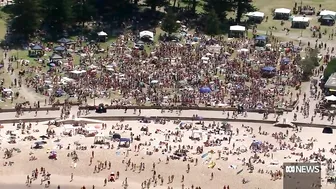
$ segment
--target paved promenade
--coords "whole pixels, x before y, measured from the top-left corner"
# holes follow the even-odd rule
[[[233,112],[210,111],[200,110],[185,110],[180,114],[176,111],[171,112],[167,111],[161,114],[161,110],[149,109],[141,110],[140,116],[138,109],[134,115],[134,109],[130,110],[130,108],[126,113],[122,110],[108,110],[107,113],[98,114],[93,111],[86,115],[82,115],[79,117],[87,117],[89,118],[106,120],[110,117],[123,117],[125,120],[128,117],[137,117],[135,116],[144,117],[187,117],[191,118],[193,115],[197,115],[200,117],[209,119],[213,118],[220,119],[227,119],[227,121],[234,121],[247,122],[251,121],[256,122],[263,122],[263,114],[257,113],[247,113],[247,116],[239,115],[236,119],[232,118]],[[60,111],[51,111],[47,114],[47,112],[39,111],[36,116],[34,111],[31,112],[26,112],[21,116],[16,118],[15,113],[0,113],[0,122],[7,122],[4,120],[11,120],[15,121],[24,120],[28,121],[35,119],[51,119],[60,118]],[[298,117],[296,121],[293,120],[293,116],[294,112],[285,113],[279,117],[278,121],[283,122],[285,118],[287,122],[298,122],[307,124],[308,127],[311,123],[311,118],[305,118],[299,113],[297,113]],[[313,122],[313,124],[328,125],[332,125],[330,121],[316,117]],[[275,122],[276,118],[274,114],[269,114],[267,121]],[[78,107],[73,107],[71,111],[71,115],[77,115]],[[228,114],[229,112],[229,118],[227,114]]]

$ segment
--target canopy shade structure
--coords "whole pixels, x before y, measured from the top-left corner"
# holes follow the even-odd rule
[[[203,87],[199,89],[199,92],[202,93],[210,93],[211,91],[212,90],[208,87]]]
[[[39,45],[34,45],[32,48],[32,50],[43,50],[43,47]]]
[[[320,12],[319,16],[326,16],[327,15],[336,16],[336,12],[334,11],[324,10]]]
[[[139,41],[138,40],[136,44],[140,45],[144,45],[146,43],[140,40]]]
[[[55,47],[54,50],[55,51],[65,51],[66,49],[66,48],[62,46],[57,46],[59,47]]]
[[[283,14],[290,14],[291,10],[286,8],[278,8],[276,9],[275,9],[274,13]]]
[[[49,57],[53,60],[58,60],[63,59],[63,57],[57,54],[53,54]]]
[[[153,41],[154,37],[154,33],[149,31],[143,31],[139,33],[140,38],[147,38],[145,37],[152,39]]]
[[[250,12],[246,14],[246,16],[251,17],[262,17],[262,18],[266,15],[262,12],[261,12],[255,11],[257,12]]]
[[[84,118],[77,118],[73,119],[73,121],[87,123],[106,123],[103,121],[94,119]]]
[[[271,72],[276,70],[276,68],[274,67],[269,66],[267,67],[262,68],[262,71]]]
[[[288,58],[286,57],[282,59],[281,62],[282,65],[286,65],[290,63],[291,60]]]
[[[305,22],[305,23],[309,22],[310,18],[306,17],[294,17],[292,21],[293,22]]]
[[[112,139],[121,139],[121,135],[117,133],[115,133],[112,135]]]
[[[295,128],[295,125],[293,123],[287,122],[278,122],[272,125],[276,127],[291,128]]]
[[[120,142],[131,142],[130,138],[120,138]]]
[[[230,26],[230,31],[245,31],[246,30],[245,26],[242,26],[236,25],[234,26]]]
[[[335,20],[336,18],[335,16],[329,15],[323,15],[323,17],[322,15],[320,19],[323,20]]]
[[[327,127],[323,128],[323,129],[322,133],[327,134],[333,134],[333,129],[330,127]]]
[[[336,73],[335,73],[331,75],[325,84],[325,86],[323,87],[330,89],[336,90]]]
[[[332,95],[330,96],[326,96],[325,99],[329,101],[336,101],[336,96]]]
[[[254,40],[260,40],[264,41],[267,40],[267,36],[258,36],[254,38],[256,39]]]
[[[66,38],[62,38],[60,39],[56,42],[61,43],[68,44],[74,42],[71,40]]]
[[[106,32],[102,31],[101,31],[96,34],[99,36],[108,36],[108,34]]]
[[[84,70],[74,70],[70,71],[70,73],[75,74],[79,74],[86,73],[86,71]]]

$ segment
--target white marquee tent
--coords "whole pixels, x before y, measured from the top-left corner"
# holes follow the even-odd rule
[[[332,95],[330,96],[326,96],[325,99],[329,101],[336,101],[336,96]]]
[[[305,28],[309,26],[309,24],[310,18],[306,17],[298,16],[300,17],[293,17],[292,22],[292,27],[295,28]]]
[[[334,11],[326,10],[324,10],[320,12],[319,16],[328,16],[326,15],[336,16],[336,12]]]
[[[291,12],[291,10],[286,8],[279,8],[275,9],[274,13],[277,14],[290,14]]]
[[[306,17],[294,17],[292,21],[293,22],[305,22],[306,23],[310,21],[310,18]]]
[[[246,14],[246,16],[251,17],[261,17],[262,18],[266,15],[262,12],[261,12],[255,11],[257,12],[250,12]]]
[[[149,31],[143,31],[139,33],[140,38],[147,37],[149,37],[152,41],[154,38],[154,33]]]
[[[230,31],[245,31],[246,30],[245,26],[233,25],[235,26],[230,26]]]
[[[96,34],[99,36],[107,36],[109,34],[105,33],[107,32],[101,31]]]

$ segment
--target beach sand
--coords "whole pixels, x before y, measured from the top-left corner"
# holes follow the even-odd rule
[[[169,186],[176,188],[182,188],[181,176],[184,175],[184,188],[191,188],[191,185],[198,186],[202,188],[223,188],[224,185],[228,185],[232,188],[267,188],[278,189],[282,188],[283,180],[272,181],[270,175],[265,173],[263,174],[257,172],[258,169],[271,170],[281,170],[280,166],[285,162],[293,162],[300,157],[289,154],[293,151],[287,150],[281,150],[273,153],[273,159],[270,157],[263,157],[263,154],[258,154],[265,162],[265,164],[254,164],[255,169],[253,173],[249,173],[246,166],[242,166],[242,158],[247,159],[254,154],[250,151],[236,155],[228,155],[222,154],[222,157],[228,157],[227,161],[218,159],[218,155],[214,154],[202,159],[202,154],[196,154],[196,147],[188,153],[190,157],[198,158],[198,164],[187,162],[180,160],[171,160],[166,164],[166,156],[172,154],[164,154],[160,150],[152,155],[146,155],[146,151],[153,151],[154,146],[160,149],[165,147],[159,145],[160,141],[166,142],[163,133],[167,130],[176,131],[177,125],[169,122],[165,125],[151,123],[149,124],[140,123],[135,121],[126,121],[121,124],[128,124],[132,127],[132,131],[114,131],[120,133],[122,137],[129,137],[131,132],[136,135],[141,134],[141,143],[147,142],[151,141],[151,146],[143,146],[139,152],[134,152],[134,144],[138,144],[138,141],[134,141],[129,148],[111,149],[89,148],[93,144],[94,138],[87,138],[78,135],[71,137],[60,137],[61,141],[57,143],[53,142],[57,139],[46,139],[47,143],[43,149],[35,150],[29,148],[34,142],[32,141],[19,141],[15,144],[8,144],[6,141],[6,130],[15,130],[14,126],[7,124],[1,132],[1,136],[3,136],[2,149],[7,148],[21,148],[21,153],[14,152],[12,159],[0,159],[0,189],[13,188],[28,188],[25,184],[27,174],[31,175],[32,171],[36,168],[44,167],[51,175],[51,184],[50,188],[56,188],[58,184],[63,188],[75,189],[84,186],[91,189],[94,184],[96,189],[100,188],[122,188],[122,183],[127,176],[128,182],[128,188],[135,189],[141,188],[141,183],[145,180],[151,178],[153,174],[152,167],[154,161],[156,164],[156,172],[164,177],[164,182],[161,187],[160,183],[155,188],[166,188]],[[270,133],[289,130],[290,135],[292,133],[291,129],[275,127],[271,125],[253,124],[244,124],[254,128],[254,137],[242,128],[242,123],[232,123],[234,132],[239,127],[239,135],[234,135],[230,145],[228,141],[224,141],[221,146],[211,147],[204,147],[204,153],[212,150],[216,152],[227,146],[231,151],[235,142],[235,149],[240,148],[248,148],[253,140],[268,141],[278,147],[276,141],[270,134],[266,136],[257,134],[260,125],[263,131]],[[322,129],[312,128],[303,128],[303,132],[297,133],[305,144],[313,135],[318,141],[314,143],[314,149],[309,151],[297,148],[296,152],[304,152],[304,156],[308,156],[312,153],[323,147],[327,149],[331,148],[335,136],[322,134]],[[184,145],[201,146],[206,139],[205,133],[202,141],[194,142],[189,139],[191,132],[182,130],[184,136],[181,143],[173,142],[174,137],[171,137],[169,143],[173,149],[177,149],[178,145]],[[89,149],[85,150],[76,150],[79,158],[76,168],[72,167],[72,159],[66,155],[75,149],[74,144],[75,140]],[[145,170],[138,174],[138,171],[125,170],[126,166],[122,161],[129,161],[138,165],[142,162],[145,163]],[[64,148],[71,144],[70,150],[63,149],[57,150],[58,156],[58,160],[52,160],[48,159],[48,152],[56,147],[58,144],[62,144]],[[98,173],[93,173],[98,160],[103,162],[111,160],[112,166],[110,170],[105,169]],[[104,180],[112,172],[116,172],[120,171],[120,178],[115,182],[110,182],[104,187]],[[47,125],[34,125],[32,129],[39,129],[40,132],[31,134],[37,137],[37,138],[45,132]],[[119,122],[107,122],[107,129],[98,131],[107,136],[112,126]],[[147,125],[152,134],[146,137],[140,130],[143,125]],[[40,185],[40,176],[33,184],[30,188],[44,188],[44,185]],[[167,184],[169,175],[175,175],[174,183]],[[29,161],[30,151],[38,158],[36,161]],[[89,164],[92,151],[96,152],[91,167]],[[2,166],[3,163],[10,161],[14,162],[14,166]],[[216,164],[214,168],[208,168],[209,161],[214,161]],[[57,136],[63,131],[63,127],[55,128]],[[334,188],[334,186],[324,184],[323,188]],[[70,176],[72,172],[75,178],[70,183]],[[246,185],[241,182],[243,178],[249,181]],[[188,163],[190,164],[190,173],[186,172]],[[270,165],[272,162],[278,162],[278,165]],[[211,181],[211,173],[215,175]],[[327,152],[327,156],[334,156]],[[113,143],[115,147],[118,143]],[[286,158],[291,155],[291,159]],[[163,161],[159,163],[159,158]],[[212,136],[212,138],[221,136]],[[211,160],[206,161],[209,157]],[[156,134],[157,130],[161,130]],[[130,150],[128,154],[126,150]],[[242,169],[241,173],[237,174]]]

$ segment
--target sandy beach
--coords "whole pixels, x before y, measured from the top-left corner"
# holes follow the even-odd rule
[[[46,143],[42,149],[29,149],[37,141],[21,141],[26,135],[18,134],[17,144],[8,144],[6,132],[10,130],[17,130],[13,125],[5,125],[1,131],[2,141],[2,149],[19,148],[21,152],[13,152],[13,156],[8,159],[1,159],[0,164],[4,167],[0,168],[0,188],[26,188],[26,177],[31,174],[34,169],[42,167],[51,174],[50,179],[50,188],[57,188],[58,184],[62,188],[80,188],[84,186],[88,188],[105,188],[104,179],[109,177],[110,172],[120,172],[120,177],[114,182],[108,182],[106,188],[122,188],[122,184],[127,177],[128,188],[141,188],[141,183],[153,177],[153,164],[155,164],[155,173],[164,179],[162,184],[158,181],[156,188],[165,188],[169,187],[178,188],[190,188],[194,187],[209,188],[222,188],[228,185],[232,188],[267,188],[271,185],[273,189],[282,188],[282,178],[274,180],[268,172],[282,170],[280,166],[285,162],[294,162],[301,158],[291,153],[295,152],[303,152],[305,158],[322,148],[326,149],[326,158],[335,156],[328,152],[332,145],[333,135],[322,134],[322,129],[314,128],[305,128],[300,132],[296,133],[290,128],[281,128],[270,125],[238,123],[231,123],[233,133],[231,142],[222,141],[220,146],[204,147],[202,153],[196,153],[197,146],[203,146],[208,137],[212,140],[221,139],[227,136],[223,134],[214,134],[206,135],[211,129],[201,131],[201,125],[196,122],[189,122],[203,134],[201,141],[193,141],[189,139],[193,131],[180,129],[178,124],[170,122],[165,124],[143,123],[135,121],[126,121],[121,123],[117,122],[108,122],[105,130],[98,130],[99,134],[108,136],[114,125],[114,131],[124,137],[130,137],[131,131],[135,136],[140,135],[141,141],[133,140],[129,148],[117,148],[118,142],[110,142],[114,149],[107,149],[103,146],[97,145],[93,149],[94,137],[85,137],[81,135],[75,135],[71,137],[60,135],[64,130],[63,126],[54,128],[56,134],[55,138],[45,139]],[[299,136],[303,144],[307,144],[312,137],[317,138],[311,150],[301,149],[297,147],[293,150],[287,149],[279,150],[279,144],[272,134],[276,132],[286,133],[290,136],[295,133]],[[273,145],[276,150],[266,153],[257,153],[262,163],[253,163],[254,168],[253,172],[249,172],[246,162],[255,153],[250,149],[251,143],[256,140]],[[171,160],[167,163],[166,158],[183,145],[187,148],[193,146],[193,149],[189,149],[187,161],[179,160]],[[32,124],[32,130],[40,131],[30,134],[40,140],[39,136],[43,135],[48,126],[41,123],[37,125]],[[111,162],[111,168],[105,168],[98,172],[94,173],[94,167],[100,162]],[[41,176],[32,182],[31,188],[44,188],[46,181],[41,185]],[[173,132],[180,131],[181,141],[177,142],[178,137],[172,135],[168,141],[165,135],[169,130]],[[75,150],[79,159],[74,168],[73,159],[67,155]],[[116,130],[117,124],[129,125],[132,130]],[[47,159],[51,150],[57,151],[57,160]],[[141,161],[145,166],[144,170],[138,172]],[[144,125],[149,129],[147,135],[141,129]],[[15,162],[12,166],[3,166],[4,162]],[[128,160],[134,165],[133,171],[131,166],[126,169]],[[87,150],[76,149],[75,142]],[[168,183],[168,177],[174,175],[173,183]],[[86,127],[98,127],[97,124],[87,124]],[[165,143],[171,147],[172,151],[166,150]],[[135,147],[142,142],[138,153]],[[330,188],[334,186],[324,184],[323,188]],[[283,140],[293,147],[288,138]],[[38,160],[28,161],[33,155]],[[212,161],[216,164],[213,168],[209,168]],[[242,179],[248,180],[246,184],[242,184]],[[89,159],[94,154],[91,166]],[[188,163],[191,168],[187,174]],[[263,174],[259,172],[260,168],[264,170]],[[221,150],[221,158],[217,152]],[[154,153],[151,155],[147,155],[149,151]],[[212,123],[204,122],[205,126]],[[70,182],[71,178],[73,172],[73,181]],[[262,135],[257,132],[261,129]],[[58,146],[64,147],[59,150]],[[59,143],[54,141],[60,139]],[[242,162],[245,157],[245,163]],[[196,158],[198,163],[195,163]]]

